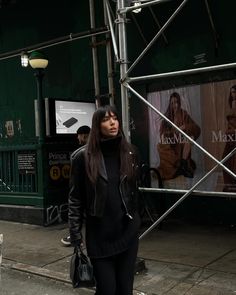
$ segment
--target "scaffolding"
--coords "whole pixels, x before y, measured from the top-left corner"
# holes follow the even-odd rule
[[[128,91],[132,92],[138,99],[150,108],[166,121],[206,155],[214,161],[217,164],[188,190],[184,191],[178,190],[172,190],[156,188],[157,189],[140,187],[140,191],[145,192],[161,192],[184,193],[184,195],[163,214],[140,236],[140,239],[144,238],[148,233],[158,225],[181,203],[191,194],[196,194],[205,195],[209,192],[197,191],[196,188],[219,166],[226,171],[236,179],[235,173],[229,169],[223,163],[232,156],[236,152],[236,148],[229,153],[225,158],[219,161],[211,154],[195,141],[151,104],[139,93],[131,85],[133,82],[142,81],[167,77],[173,77],[219,70],[227,69],[236,67],[236,63],[225,64],[214,66],[198,68],[180,71],[135,77],[130,77],[130,73],[158,38],[163,35],[165,30],[184,7],[188,0],[183,0],[182,2],[166,22],[159,30],[155,36],[132,64],[128,68],[128,60],[126,34],[126,14],[136,9],[140,9],[165,2],[167,0],[137,1],[141,4],[133,6],[125,7],[125,0],[117,0],[117,18],[116,22],[118,26],[119,38],[119,50],[117,53],[117,45],[115,39],[112,38],[115,55],[120,64],[121,102],[122,100],[122,114],[124,130],[127,137],[130,135],[129,126],[129,112]],[[217,48],[217,34],[211,14],[208,2],[208,0],[205,0],[206,7],[215,39],[215,45]],[[109,9],[108,8],[108,0],[105,0],[107,8],[108,18],[111,18]],[[112,26],[110,21],[110,29],[112,33]],[[234,194],[229,193],[232,197]],[[217,193],[221,195],[224,193]]]

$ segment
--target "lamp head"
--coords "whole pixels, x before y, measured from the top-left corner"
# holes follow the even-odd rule
[[[34,51],[30,54],[29,58],[29,62],[30,66],[34,69],[44,69],[46,68],[48,64],[48,60],[42,52],[38,51]]]

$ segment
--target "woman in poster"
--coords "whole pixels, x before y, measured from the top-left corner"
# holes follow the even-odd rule
[[[229,105],[230,109],[226,117],[227,119],[227,128],[225,134],[227,139],[222,158],[226,157],[236,146],[236,85],[235,85],[230,88],[230,92],[228,100]],[[227,172],[228,171],[223,170],[223,172],[224,186],[223,191],[228,192],[235,192],[236,190],[236,179]],[[232,172],[236,173],[236,156],[235,154],[229,158],[224,164],[227,168],[229,168]]]
[[[160,142],[158,145],[158,149],[160,160],[160,164],[158,168],[161,176],[164,180],[172,179],[182,174],[184,177],[193,178],[196,167],[195,163],[191,157],[191,142],[186,138],[171,125],[167,121],[163,119],[160,126]],[[186,110],[182,109],[181,104],[181,99],[179,93],[175,92],[170,95],[169,104],[166,111],[165,116],[188,135],[195,140],[199,137],[201,131],[200,128],[189,115]]]

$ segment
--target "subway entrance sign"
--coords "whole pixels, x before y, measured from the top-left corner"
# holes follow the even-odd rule
[[[68,183],[68,182],[70,175],[70,159],[71,151],[52,151],[48,152],[48,163],[49,179],[49,183],[52,185],[56,184],[57,185],[64,184]]]

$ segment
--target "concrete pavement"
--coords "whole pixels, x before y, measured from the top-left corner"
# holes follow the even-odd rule
[[[135,275],[135,290],[134,294],[163,295],[236,295],[236,228],[228,226],[198,225],[189,224],[178,221],[165,221],[161,230],[155,229],[140,241],[140,244],[138,256],[145,259],[145,263],[147,270]],[[59,224],[47,227],[18,223],[4,221],[0,221],[0,233],[4,234],[3,249],[3,260],[2,267],[47,277],[69,284],[67,288],[72,288],[70,282],[68,274],[69,270],[69,263],[73,248],[62,246],[60,242],[61,238],[67,235],[68,231],[66,224]],[[84,289],[85,294],[93,294],[94,290]]]

